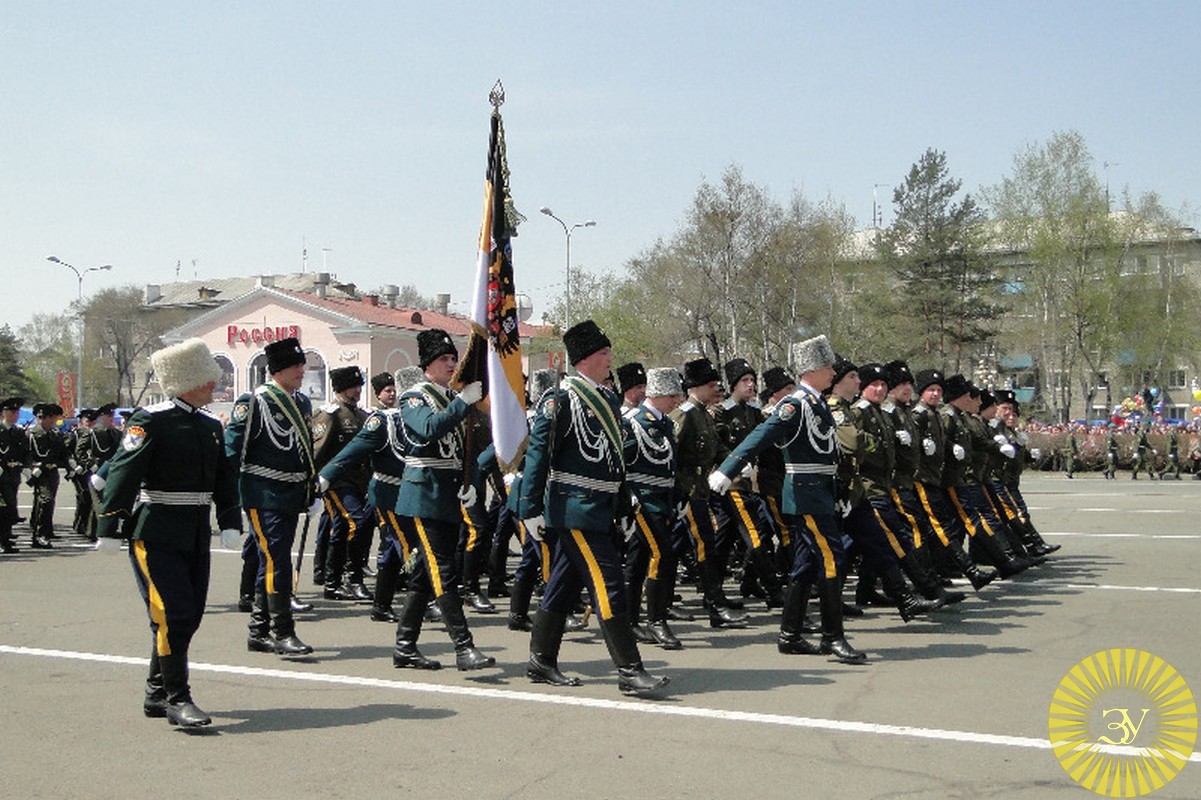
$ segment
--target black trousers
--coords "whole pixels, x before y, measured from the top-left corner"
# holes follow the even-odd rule
[[[211,556],[207,549],[188,552],[138,540],[130,542],[129,554],[139,591],[146,605],[156,653],[159,657],[187,653],[191,640],[201,624],[209,586]]]

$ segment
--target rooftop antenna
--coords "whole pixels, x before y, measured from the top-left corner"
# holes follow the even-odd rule
[[[198,259],[193,258],[191,261],[193,268],[193,276],[194,280],[198,278],[198,268],[197,270]]]
[[[302,236],[302,274],[307,273],[307,244],[306,239]]]
[[[179,282],[180,273],[181,265],[181,260],[177,259],[175,270],[175,281]]]

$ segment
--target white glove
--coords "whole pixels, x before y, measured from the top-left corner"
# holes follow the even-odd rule
[[[999,448],[1000,453],[1007,458],[1014,458],[1016,451],[1012,444],[1006,443]]]
[[[998,434],[992,438],[998,445],[1004,445],[1008,443],[1008,441],[1003,434]]]
[[[750,479],[752,476],[753,469],[752,465],[748,463],[741,471],[739,475],[743,478]]]
[[[39,467],[33,467],[30,473],[32,477],[36,478],[42,476],[42,469]]]
[[[1036,460],[1040,459],[1042,455],[1041,449],[1037,448],[1030,449],[1030,455],[1031,459]]]
[[[708,480],[709,488],[714,492],[720,495],[724,495],[728,491],[732,484],[731,479],[719,471],[714,471],[709,476]]]
[[[898,441],[902,446],[909,446],[912,442],[912,435],[907,431],[902,429],[896,431],[895,434]]]
[[[624,517],[621,524],[625,540],[628,542],[632,540],[638,528],[637,521],[633,516]]]
[[[528,535],[532,536],[535,540],[539,542],[543,541],[544,519],[543,515],[539,515],[534,517],[529,518],[522,521],[523,526]]]
[[[90,481],[91,487],[98,492],[102,492],[106,485],[106,479],[97,474],[91,475]]]
[[[689,506],[688,501],[685,500],[678,503],[676,507],[676,520],[682,519],[686,516]]]
[[[222,547],[229,549],[239,549],[241,542],[241,531],[234,529],[222,529],[219,534]]]
[[[463,387],[457,396],[470,406],[482,400],[483,392],[482,382],[476,381]]]
[[[960,444],[953,444],[952,449],[952,454],[955,459],[961,461],[965,459],[966,455],[965,449]]]
[[[1111,452],[1109,452],[1107,457],[1109,461],[1114,461],[1115,459],[1115,454]]]
[[[78,468],[78,464],[75,459],[68,459],[68,466],[70,471],[73,472]]]
[[[306,514],[311,517],[315,517],[320,515],[324,508],[324,504],[321,498],[315,498],[306,511]]]
[[[936,450],[936,442],[931,438],[926,438],[922,440],[922,445],[925,455],[932,456]]]
[[[506,489],[511,489],[513,483],[515,482],[517,475],[516,473],[505,473],[503,477],[503,481]]]
[[[836,501],[835,507],[837,515],[841,518],[846,518],[850,514],[852,507],[849,501]]]
[[[0,465],[0,476],[2,476],[4,474],[5,470],[3,466],[4,465]]]
[[[99,465],[93,464],[90,468],[90,472],[94,474],[98,472],[99,470]]]
[[[457,493],[458,498],[463,506],[472,506],[476,503],[477,497],[477,489],[472,485],[463,485]]]
[[[323,494],[330,488],[330,483],[328,479],[320,475],[317,478],[317,494]]]
[[[119,554],[122,548],[122,540],[117,538],[107,538],[103,537],[98,539],[94,549],[109,555]]]

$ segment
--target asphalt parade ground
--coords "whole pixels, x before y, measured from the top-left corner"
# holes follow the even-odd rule
[[[370,621],[367,606],[321,600],[306,562],[300,592],[317,610],[297,617],[298,635],[317,650],[306,662],[246,651],[246,614],[236,612],[239,555],[216,547],[207,614],[191,650],[193,694],[214,725],[189,733],[141,715],[142,691],[151,639],[126,552],[96,551],[67,532],[73,501],[68,487],[61,492],[54,550],[31,550],[27,524],[20,527],[21,554],[0,557],[0,749],[3,795],[11,798],[204,797],[240,798],[417,796],[458,798],[563,797],[1083,798],[1093,794],[1075,783],[1056,760],[1048,741],[1048,711],[1054,689],[1074,665],[1102,649],[1133,648],[1155,653],[1177,669],[1194,693],[1201,692],[1201,481],[1131,481],[1128,472],[1118,479],[1027,474],[1022,487],[1036,523],[1048,541],[1064,546],[1047,564],[983,590],[959,605],[906,625],[893,610],[875,609],[847,623],[851,643],[870,654],[869,665],[849,666],[775,651],[778,614],[751,600],[749,630],[710,631],[705,620],[672,624],[686,648],[678,653],[642,646],[648,670],[672,677],[667,697],[654,701],[623,698],[596,623],[564,640],[560,666],[585,680],[577,689],[533,685],[524,677],[529,635],[508,631],[504,615],[468,614],[478,647],[497,658],[498,669],[457,673],[451,643],[440,626],[427,624],[420,641],[423,652],[451,666],[435,673],[395,670],[390,661],[395,626]],[[1201,798],[1201,758],[1196,753],[1176,778],[1154,794],[1155,798]],[[685,605],[700,611],[694,591],[685,590]]]

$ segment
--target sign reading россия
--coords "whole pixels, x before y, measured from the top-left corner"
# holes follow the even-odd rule
[[[296,325],[278,326],[267,326],[251,328],[241,327],[237,325],[228,325],[227,330],[227,344],[232,345],[237,343],[248,344],[259,344],[268,343],[288,338],[300,338],[300,326]]]

